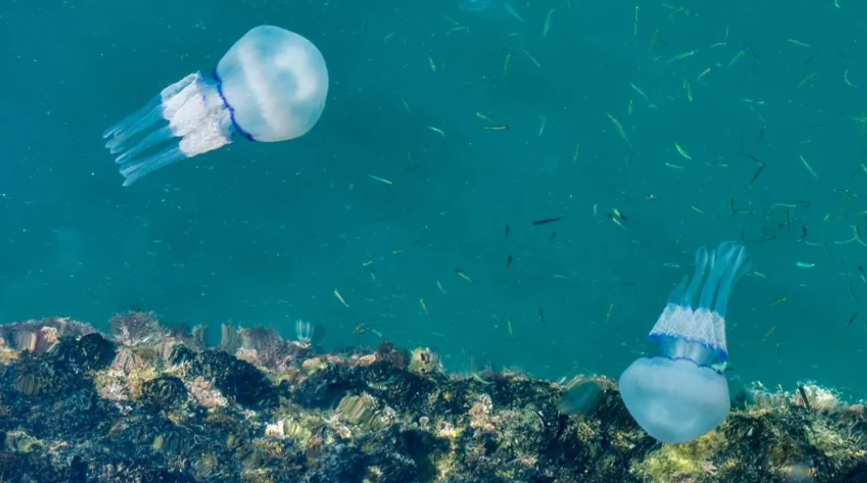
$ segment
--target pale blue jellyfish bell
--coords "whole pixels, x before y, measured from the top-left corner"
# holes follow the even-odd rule
[[[150,103],[106,131],[103,137],[108,139],[106,146],[116,157],[126,187],[151,172],[171,163],[223,147],[239,137],[252,141],[276,142],[294,139],[306,134],[318,121],[324,109],[329,83],[325,61],[317,47],[301,35],[273,26],[259,26],[250,30],[229,49],[219,62],[211,75],[196,72],[167,87]]]
[[[653,357],[642,357],[631,364],[620,377],[619,384],[621,396],[630,414],[649,435],[660,441],[668,443],[681,443],[691,441],[712,430],[724,421],[730,411],[730,399],[727,380],[717,366],[728,359],[725,329],[726,306],[733,286],[739,278],[751,269],[751,261],[744,247],[731,242],[724,242],[710,255],[703,247],[696,252],[695,272],[688,285],[685,276],[671,294],[668,303],[649,335],[650,340],[659,345],[662,355]]]

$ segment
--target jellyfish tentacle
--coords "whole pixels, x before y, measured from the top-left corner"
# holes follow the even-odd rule
[[[708,276],[701,293],[698,309],[711,310],[720,280],[725,272],[726,266],[720,258],[718,253],[715,251],[711,254],[709,263],[710,269]]]
[[[131,141],[138,134],[151,128],[164,120],[161,109],[157,106],[137,119],[127,126],[122,127],[113,132],[110,139],[105,143],[105,147],[113,154],[117,154],[125,149],[125,145]]]
[[[120,169],[120,173],[124,176],[123,186],[126,187],[148,174],[160,168],[187,157],[178,146],[168,148],[161,152],[143,159],[123,164]]]
[[[169,126],[165,126],[150,133],[134,146],[123,152],[116,158],[115,162],[118,164],[124,164],[129,162],[138,154],[172,137],[173,135]]]
[[[725,275],[720,282],[717,298],[713,310],[715,313],[724,318],[727,311],[727,307],[733,286],[740,278],[751,270],[752,266],[752,262],[744,247],[730,243],[727,245],[721,244],[717,251],[726,267]]]
[[[688,278],[685,274],[678,284],[674,288],[669,296],[668,301],[668,305],[681,305],[684,298],[684,291],[686,287]]]
[[[702,247],[696,251],[695,260],[695,267],[692,279],[689,284],[688,288],[684,295],[681,305],[688,307],[693,307],[694,300],[695,296],[699,289],[703,280],[708,260],[708,251],[703,247]]]
[[[104,131],[103,136],[104,140],[110,137],[114,138],[106,143],[106,147],[109,147],[109,144],[115,143],[118,136],[123,133],[129,136],[133,135],[138,131],[130,132],[131,128],[136,127],[146,119],[152,116],[154,112],[159,112],[161,101],[160,96],[154,96],[148,103],[132,114],[128,116],[108,129]]]

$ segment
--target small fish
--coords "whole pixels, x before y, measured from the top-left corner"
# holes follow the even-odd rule
[[[367,176],[372,179],[388,185],[393,185],[394,183],[393,182],[389,180],[375,175],[369,174]]]
[[[656,109],[657,107],[649,98],[645,92],[636,85],[634,83],[630,83],[630,87],[644,99],[647,103],[649,108],[651,108]]]
[[[373,333],[381,338],[383,335],[382,333],[372,327],[368,326],[367,324],[361,323],[353,329],[353,334],[360,335],[369,332]]]
[[[738,62],[745,54],[747,49],[745,48],[736,53],[733,57],[728,64],[728,66],[731,66]]]
[[[509,318],[507,320],[507,326],[508,332],[510,337],[513,337],[513,333],[512,320],[513,319]]]
[[[544,315],[542,308],[539,308],[538,310],[539,320],[542,326],[542,327],[546,327],[546,323]]]
[[[684,158],[688,160],[692,160],[692,157],[680,146],[678,142],[675,142],[675,148],[678,153],[679,154]]]
[[[815,267],[815,263],[796,261],[795,265],[799,268],[811,268]]]
[[[816,173],[803,156],[804,155],[799,155],[800,160],[803,165],[812,176],[817,180],[819,179]]]
[[[803,385],[802,384],[798,384],[798,390],[801,397],[807,410],[812,411],[811,405],[810,402]]]
[[[494,121],[489,117],[482,113],[477,111],[476,113],[475,111],[475,116],[492,124],[494,124]]]
[[[796,39],[787,39],[788,42],[793,44],[794,45],[802,47],[810,48],[813,47],[809,44],[803,42]]]
[[[506,131],[510,130],[510,129],[509,125],[496,125],[494,126],[483,126],[482,128],[483,130],[492,131]]]
[[[766,167],[766,163],[760,163],[760,164],[759,168],[755,171],[750,181],[750,185],[751,183],[752,185],[761,174],[765,168]]]
[[[541,68],[541,65],[535,57],[530,54],[527,50],[522,49],[523,52],[530,60],[536,67]]]
[[[619,227],[624,230],[626,230],[625,226],[624,226],[619,217],[611,213],[608,213],[607,215],[609,219]]]
[[[443,286],[439,280],[436,280],[436,285],[440,292],[444,294],[448,294],[447,293],[444,289]]]
[[[504,276],[508,275],[513,259],[512,255],[508,255],[506,262],[504,273]]]
[[[370,276],[372,280],[372,281],[376,282],[376,273],[375,269],[371,268],[370,272]]]
[[[767,303],[766,307],[772,307],[777,306],[787,301],[787,297],[785,296],[781,296],[783,297],[779,297],[768,304]]]
[[[847,328],[852,324],[857,317],[858,314],[857,313],[853,313],[850,317],[847,322],[846,327]]]
[[[613,124],[614,124],[619,136],[623,139],[630,148],[634,148],[626,133],[621,123],[610,113],[606,112],[607,117],[611,120]]]
[[[506,3],[504,7],[507,12],[508,13],[513,17],[521,22],[525,22],[525,21],[512,5],[508,3]]]
[[[428,126],[428,129],[442,136],[443,137],[445,137],[445,132],[441,129],[437,127],[433,126]]]
[[[557,9],[552,8],[548,12],[545,19],[542,32],[542,38],[545,38],[548,34],[553,20],[553,16],[556,10]]]
[[[465,274],[459,269],[455,269],[455,273],[460,277],[468,282],[472,282],[472,279]]]
[[[614,309],[614,303],[611,303],[606,314],[605,322],[607,323],[609,321]]]
[[[334,289],[333,293],[337,299],[338,299],[341,304],[348,308],[350,307],[337,289]]]
[[[430,318],[430,315],[427,307],[426,302],[424,298],[420,298],[419,301],[420,305],[426,316]]]
[[[510,234],[510,227],[507,223],[505,226],[505,237],[508,238]]]
[[[553,242],[557,236],[557,232],[556,231],[552,231],[549,241],[549,242]]]
[[[536,220],[531,223],[534,225],[542,225],[551,223],[556,222],[562,220],[562,217],[550,217],[552,218],[547,218]]]
[[[545,130],[547,122],[547,118],[545,116],[541,115],[539,117],[540,123],[539,130],[538,128],[537,136],[541,137]]]
[[[667,60],[666,63],[669,63],[685,59],[694,55],[699,52],[696,50],[692,50],[690,51],[681,53]]]

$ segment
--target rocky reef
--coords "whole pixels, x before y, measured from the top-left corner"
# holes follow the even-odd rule
[[[662,445],[645,434],[627,414],[613,381],[599,376],[581,376],[562,384],[533,379],[514,371],[447,375],[435,353],[422,347],[408,352],[386,343],[375,350],[350,349],[321,354],[311,344],[309,327],[300,322],[298,341],[284,341],[273,329],[222,327],[220,346],[209,348],[204,327],[166,329],[148,312],[115,315],[108,336],[88,325],[59,317],[0,326],[0,481],[7,483],[42,482],[250,482],[358,483],[655,482],[662,483],[867,482],[867,411],[864,406],[844,404],[833,392],[815,385],[800,386],[795,392],[770,391],[758,385],[738,391],[732,414],[718,429],[688,444]]]

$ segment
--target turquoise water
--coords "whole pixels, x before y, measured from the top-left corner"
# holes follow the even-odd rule
[[[265,324],[291,337],[298,317],[324,326],[326,346],[377,345],[382,339],[374,331],[353,330],[362,323],[402,346],[431,345],[451,371],[492,364],[556,378],[587,370],[617,376],[638,354],[651,349],[645,339],[675,282],[690,272],[694,250],[728,239],[744,241],[759,273],[743,278],[734,291],[728,315],[732,376],[791,388],[797,380],[813,379],[863,397],[867,382],[857,370],[867,359],[867,283],[857,267],[867,264],[867,245],[851,240],[853,224],[865,230],[867,172],[860,171],[865,142],[855,117],[865,110],[867,5],[845,0],[774,2],[681,3],[687,12],[642,0],[635,34],[636,2],[512,2],[521,22],[496,0],[486,9],[459,9],[457,1],[425,2],[216,1],[123,3],[76,0],[52,3],[8,0],[0,4],[0,104],[0,160],[0,320],[5,322],[59,313],[103,325],[112,313],[132,309],[155,310],[167,324]],[[296,141],[268,145],[242,142],[164,169],[125,189],[103,142],[101,132],[187,73],[210,69],[244,31],[266,22],[298,32],[317,44],[328,62],[331,84],[325,115],[311,133]],[[622,230],[605,216],[615,208],[627,217]],[[562,216],[559,222],[534,227],[532,220]],[[556,9],[546,36],[542,28],[550,9]],[[607,114],[620,121],[631,148]],[[751,184],[759,165],[748,154],[766,166]],[[656,108],[629,85],[639,86]],[[656,27],[660,42],[649,48]],[[492,123],[510,130],[483,130]]]

